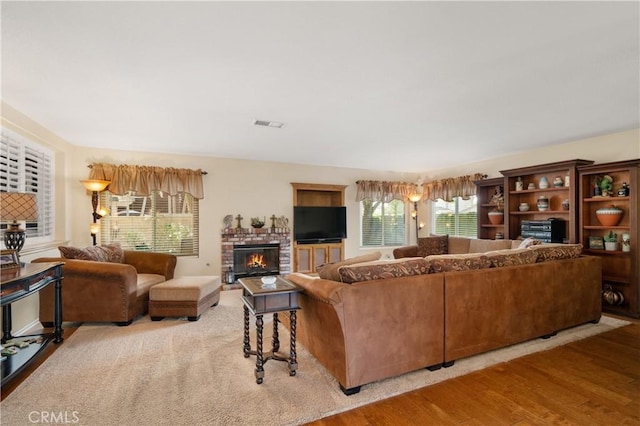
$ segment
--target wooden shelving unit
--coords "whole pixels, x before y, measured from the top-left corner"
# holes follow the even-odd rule
[[[504,179],[503,177],[474,181],[477,187],[476,193],[477,199],[477,219],[478,227],[477,232],[478,238],[485,239],[496,239],[496,233],[502,233],[504,239],[506,234],[505,229],[505,223],[495,225],[490,223],[488,216],[489,212],[495,209],[495,205],[490,203],[491,198],[495,191],[496,186],[500,187],[504,195]]]
[[[603,299],[603,311],[630,316],[636,318],[640,317],[640,285],[639,280],[640,272],[639,247],[638,241],[640,237],[638,209],[640,197],[640,159],[633,160],[584,166],[578,168],[580,187],[581,210],[579,224],[580,232],[580,240],[583,245],[585,254],[599,256],[602,260],[603,286],[609,286],[623,295],[624,301],[619,305],[612,305]],[[596,216],[596,209],[608,207],[612,205],[621,208],[624,213],[619,223],[615,226],[602,226]],[[602,237],[611,230],[618,235],[618,251],[607,251],[600,249],[590,249],[589,237]],[[594,178],[608,175],[613,178],[613,196],[594,196],[593,187]],[[630,237],[630,251],[622,251],[620,241],[622,233],[628,233]],[[625,181],[630,187],[629,196],[617,196],[618,190]]]
[[[294,241],[293,272],[300,272],[311,273],[316,272],[316,268],[326,263],[330,263],[343,260],[344,256],[344,242],[336,243],[308,244],[300,244]],[[293,206],[344,206],[345,202],[345,185],[312,184],[310,183],[291,183],[293,190]]]
[[[579,209],[578,174],[577,170],[579,166],[593,165],[593,161],[577,159],[501,171],[504,177],[505,195],[505,238],[516,239],[521,235],[521,225],[523,220],[539,220],[558,219],[566,222],[566,241],[570,243],[577,243],[579,239],[578,215]],[[537,201],[542,196],[546,196],[549,200],[549,209],[545,211],[538,210]],[[563,180],[563,186],[555,188],[553,183],[556,176]],[[519,207],[521,203],[529,203],[529,210],[524,212],[520,211]],[[549,187],[541,189],[540,182],[543,177],[547,179]],[[519,177],[522,181],[524,189],[516,191],[516,183]],[[566,211],[562,206],[564,200],[569,200],[569,207]],[[530,183],[535,184],[535,189],[527,189]],[[568,180],[568,186],[564,183]]]

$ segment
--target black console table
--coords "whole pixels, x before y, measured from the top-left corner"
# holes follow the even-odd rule
[[[3,332],[1,340],[3,344],[12,339],[19,339],[32,338],[37,341],[24,348],[19,349],[15,355],[8,355],[1,362],[1,382],[3,386],[18,373],[41,352],[51,339],[55,343],[63,342],[62,321],[62,300],[61,287],[63,276],[63,262],[54,263],[25,263],[20,267],[1,270],[0,283],[0,304],[2,308]],[[11,336],[12,325],[11,304],[16,301],[36,293],[51,284],[55,285],[54,316],[53,322],[54,327],[52,332],[23,336]]]

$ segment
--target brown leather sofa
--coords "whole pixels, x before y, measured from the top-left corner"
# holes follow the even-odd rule
[[[288,276],[289,280],[304,289],[299,298],[301,309],[297,314],[297,335],[301,344],[335,377],[344,393],[349,395],[358,392],[362,385],[422,368],[434,369],[452,366],[455,360],[539,337],[549,337],[563,329],[589,322],[598,322],[601,315],[601,262],[599,257],[581,256],[576,258],[464,271],[452,271],[357,282],[351,284],[295,273]],[[283,315],[282,321],[287,325],[288,319]]]
[[[175,255],[167,254],[124,250],[124,263],[116,263],[58,258],[39,258],[32,262],[46,262],[59,261],[64,262],[63,271],[64,278],[62,283],[63,321],[72,322],[114,322],[119,325],[129,325],[136,316],[144,314],[148,311],[149,287],[173,278],[177,259]],[[39,292],[40,302],[40,321],[46,326],[50,326],[53,321],[54,293],[52,285]]]

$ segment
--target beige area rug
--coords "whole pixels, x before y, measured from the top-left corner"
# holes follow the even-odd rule
[[[524,355],[562,345],[619,327],[629,322],[603,317],[598,325],[588,324],[565,331],[547,340],[537,339],[522,344],[457,361],[453,367],[433,372],[422,370],[363,386],[360,393],[347,397],[339,389],[337,382],[326,371],[302,346],[298,345],[298,375],[289,377],[286,363],[272,360],[266,363],[264,383],[258,386],[254,379],[255,357],[244,358],[242,350],[243,318],[240,290],[224,291],[219,305],[209,310],[196,322],[189,322],[184,319],[167,319],[153,323],[148,317],[140,318],[127,328],[108,324],[84,324],[47,360],[0,404],[0,424],[5,425],[27,425],[42,421],[42,415],[80,425],[173,425],[279,425],[300,424],[455,377]],[[281,348],[288,350],[288,332],[281,327]],[[265,324],[265,347],[270,345],[271,324]],[[252,319],[252,337],[255,332]]]

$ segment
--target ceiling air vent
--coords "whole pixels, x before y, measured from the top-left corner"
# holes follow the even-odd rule
[[[260,126],[277,128],[281,128],[285,126],[285,123],[278,122],[272,121],[258,120],[254,120],[252,125]]]

